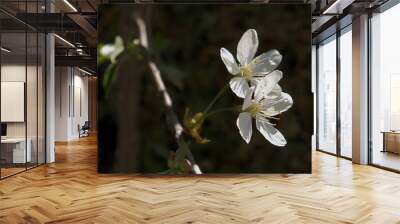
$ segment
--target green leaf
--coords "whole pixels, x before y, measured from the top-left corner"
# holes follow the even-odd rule
[[[190,108],[186,108],[185,111],[183,118],[183,123],[185,128],[190,129],[191,117],[190,112]]]
[[[113,63],[109,65],[103,75],[103,82],[102,82],[104,90],[105,90],[106,95],[108,95],[110,87],[112,82],[115,78],[116,69],[117,67],[117,63]]]

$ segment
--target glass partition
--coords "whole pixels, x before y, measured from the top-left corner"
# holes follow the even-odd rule
[[[31,150],[31,155],[30,162],[27,163],[27,167],[30,168],[34,167],[38,165],[38,78],[39,72],[38,68],[39,60],[39,51],[38,47],[39,43],[39,37],[38,33],[35,29],[27,27],[27,51],[28,55],[27,60],[27,82],[26,80],[27,90],[26,108],[27,118],[27,151]],[[31,13],[39,13],[39,7],[38,1],[27,1],[27,5],[26,12]],[[38,17],[33,17],[31,20],[32,22],[37,23],[38,21]]]
[[[320,44],[317,51],[318,57],[317,64],[318,62],[318,113],[318,142],[317,149],[336,154],[336,129],[337,131],[336,122],[336,80],[337,76],[336,65],[336,37],[335,35]]]
[[[1,122],[2,130],[1,145],[2,167],[1,173],[3,178],[22,171],[26,169],[26,163],[31,161],[31,151],[27,150],[26,133],[26,109],[25,105],[26,93],[26,84],[27,68],[26,63],[27,59],[26,36],[26,32],[2,32],[1,37],[2,50],[1,65]]]
[[[16,19],[10,15],[0,12],[0,45],[1,49],[0,68],[0,90],[1,95],[0,100],[1,141],[0,148],[0,178],[4,178],[37,166],[37,165],[45,163],[45,61],[46,57],[45,48],[45,35],[34,28]],[[22,12],[36,13],[43,9],[39,6],[39,2],[43,5],[43,1],[34,1],[29,2],[27,7],[27,1],[20,1],[17,8]],[[2,1],[0,6],[4,6]]]
[[[37,32],[32,31],[28,31],[27,36],[27,50],[28,54],[27,67],[27,74],[26,87],[27,95],[26,102],[27,124],[27,149],[29,152],[30,158],[27,164],[28,168],[36,166],[38,161],[38,156],[37,131],[38,133],[37,118],[37,106],[38,104],[37,99],[38,87],[37,89],[38,71],[38,47],[37,49],[38,41],[38,36]]]
[[[399,4],[379,14],[375,14],[371,19],[371,54],[371,67],[372,65],[370,85],[371,89],[370,108],[370,119],[371,123],[370,127],[371,147],[371,162],[376,165],[396,170],[400,170],[400,102],[399,98],[400,94],[400,66],[398,54],[400,51],[400,28],[398,24],[400,20],[400,4]]]
[[[340,38],[340,78],[340,155],[349,158],[353,157],[352,156],[352,31],[351,26],[349,26],[343,30],[342,30]]]
[[[45,163],[46,156],[45,145],[45,101],[46,98],[45,95],[46,91],[45,90],[46,86],[45,81],[46,81],[45,76],[46,55],[45,48],[46,41],[44,33],[38,33],[38,61],[37,90],[37,150],[38,155],[37,157],[37,161],[39,165]]]

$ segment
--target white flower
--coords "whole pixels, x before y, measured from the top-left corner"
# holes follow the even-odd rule
[[[106,57],[110,58],[110,60],[114,63],[116,59],[124,50],[124,45],[123,40],[121,37],[117,36],[113,44],[105,44],[100,50],[100,54]]]
[[[278,118],[273,117],[286,111],[293,105],[293,101],[290,95],[283,92],[277,83],[282,77],[282,73],[279,71],[274,71],[259,81],[256,87],[250,87],[246,93],[241,113],[239,115],[236,124],[243,139],[249,144],[252,134],[252,118],[255,118],[256,127],[265,138],[274,145],[284,147],[287,143],[284,137],[274,126],[270,120]],[[254,99],[252,97],[254,92]]]
[[[282,60],[282,55],[276,50],[270,50],[254,58],[259,44],[256,30],[252,29],[248,29],[242,36],[237,47],[237,56],[238,64],[232,54],[224,48],[220,48],[220,55],[229,73],[236,76],[230,80],[230,86],[233,92],[240,98],[244,98],[249,86],[248,82],[253,85],[256,80],[270,73],[276,69]]]
[[[104,45],[101,49],[101,51],[100,51],[103,56],[110,56],[115,50],[115,46],[111,44],[108,44]]]

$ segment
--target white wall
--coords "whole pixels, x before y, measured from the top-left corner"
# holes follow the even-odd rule
[[[72,112],[71,128],[72,127],[71,131],[71,135],[75,138],[79,137],[78,126],[79,125],[83,125],[85,121],[88,121],[88,78],[87,76],[83,76],[81,75],[85,75],[78,70],[75,70],[73,85],[74,86],[73,91],[74,96],[71,97],[74,99],[73,105]]]
[[[33,74],[36,75],[36,67],[30,66],[25,67],[25,63],[24,65],[14,64],[6,64],[1,66],[1,81],[6,82],[11,82],[15,81],[20,82],[26,82],[25,78],[26,74],[26,68],[29,75]],[[25,122],[7,122],[7,136],[10,137],[25,137]],[[28,92],[27,95],[29,97],[36,97],[36,90],[35,88],[34,92]],[[28,117],[28,121],[30,122],[34,118]],[[6,108],[1,108],[2,110],[6,110]],[[28,125],[29,128],[33,125]],[[26,99],[30,102],[31,100]],[[30,137],[29,134],[28,137]]]
[[[69,68],[65,67],[56,67],[55,70],[55,128],[55,141],[64,141],[68,140],[68,118],[69,114],[68,109],[69,108],[68,101],[69,100],[68,91],[70,80],[69,75],[68,77],[69,72]]]
[[[85,121],[88,121],[88,78],[81,72],[78,69],[70,67],[56,67],[55,97],[55,138],[56,141],[67,141],[79,138],[78,125],[83,125]]]
[[[44,115],[44,97],[44,76],[41,66],[35,66],[13,63],[15,64],[3,64],[1,67],[1,82],[24,82],[26,85],[26,106],[24,105],[21,109],[21,113],[26,113],[26,120],[21,122],[5,122],[7,125],[7,137],[12,138],[24,138],[26,135],[29,140],[30,146],[32,153],[32,161],[35,162],[38,157],[40,163],[44,163],[45,138],[44,140],[45,131],[44,128],[45,124]],[[1,109],[3,112],[11,108],[3,107]],[[7,97],[7,95],[3,95],[2,98]],[[14,111],[8,111],[12,113]]]
[[[25,82],[26,69],[25,64],[23,65],[13,64],[9,64],[7,65],[2,65],[1,68],[1,80],[4,81],[18,81]],[[7,123],[7,137],[25,137],[25,123],[23,122],[10,122],[12,123]],[[1,108],[3,110],[7,108]],[[30,68],[27,69],[30,70]]]

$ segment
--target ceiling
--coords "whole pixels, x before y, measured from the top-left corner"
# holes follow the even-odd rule
[[[97,5],[105,3],[122,3],[151,2],[153,1],[123,0],[47,0],[47,5],[45,0],[25,1],[27,0],[1,0],[0,5],[0,19],[2,28],[2,32],[9,33],[3,37],[4,46],[8,43],[7,47],[15,49],[13,55],[23,54],[24,38],[17,33],[23,31],[28,27],[32,27],[32,30],[51,32],[55,32],[60,38],[55,38],[56,50],[56,56],[60,56],[58,60],[68,60],[61,63],[76,63],[81,60],[85,65],[92,64],[91,69],[95,70],[96,65],[97,23]],[[361,11],[369,7],[373,7],[387,1],[385,0],[251,0],[251,2],[258,3],[287,4],[297,4],[304,3],[311,4],[312,12],[313,37],[317,36],[338,20],[343,17],[345,13]],[[188,2],[183,0],[153,0],[157,2]],[[215,0],[196,0],[199,2],[215,2]],[[241,2],[246,2],[246,0],[235,0]],[[32,51],[29,46],[28,52]],[[323,14],[327,12],[328,10],[329,14]]]

